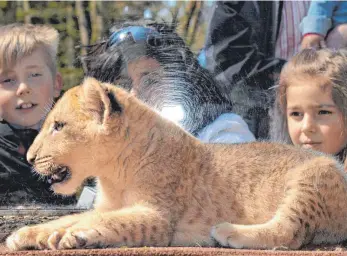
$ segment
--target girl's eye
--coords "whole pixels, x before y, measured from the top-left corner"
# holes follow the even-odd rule
[[[292,116],[301,116],[301,113],[296,111],[292,112],[291,111],[289,115]]]
[[[319,113],[319,115],[328,115],[332,114],[332,112],[327,110],[320,110]]]
[[[61,131],[65,125],[67,123],[56,121],[55,121],[53,126],[53,130],[57,131]]]

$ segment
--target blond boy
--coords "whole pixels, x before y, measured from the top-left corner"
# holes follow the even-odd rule
[[[58,33],[54,28],[46,26],[11,24],[0,28],[0,107],[2,110],[2,118],[9,123],[15,126],[26,128],[32,128],[36,129],[40,128],[40,124],[46,113],[52,106],[54,98],[59,96],[62,88],[62,82],[61,75],[57,72],[56,61],[56,57],[59,38]]]

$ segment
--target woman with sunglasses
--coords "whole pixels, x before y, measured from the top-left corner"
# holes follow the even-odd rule
[[[222,94],[216,83],[210,74],[198,64],[197,59],[185,44],[182,38],[177,35],[172,27],[164,24],[150,23],[144,25],[134,24],[124,24],[122,28],[114,31],[108,39],[90,47],[89,53],[82,58],[86,75],[94,77],[104,82],[114,83],[126,88],[140,99],[159,111],[161,115],[175,122],[183,128],[204,142],[213,143],[237,143],[254,141],[255,139],[244,120],[238,115],[231,113],[232,105]]]

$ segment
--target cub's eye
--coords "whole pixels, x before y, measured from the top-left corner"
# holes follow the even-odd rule
[[[53,126],[53,130],[58,131],[62,130],[63,126],[64,127],[66,123],[63,122],[55,121]]]

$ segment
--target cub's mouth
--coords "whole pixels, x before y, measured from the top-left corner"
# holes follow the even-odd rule
[[[71,173],[68,167],[66,166],[58,166],[52,169],[51,170],[51,174],[47,176],[47,181],[50,185],[51,184],[63,183],[67,181],[71,178]]]

